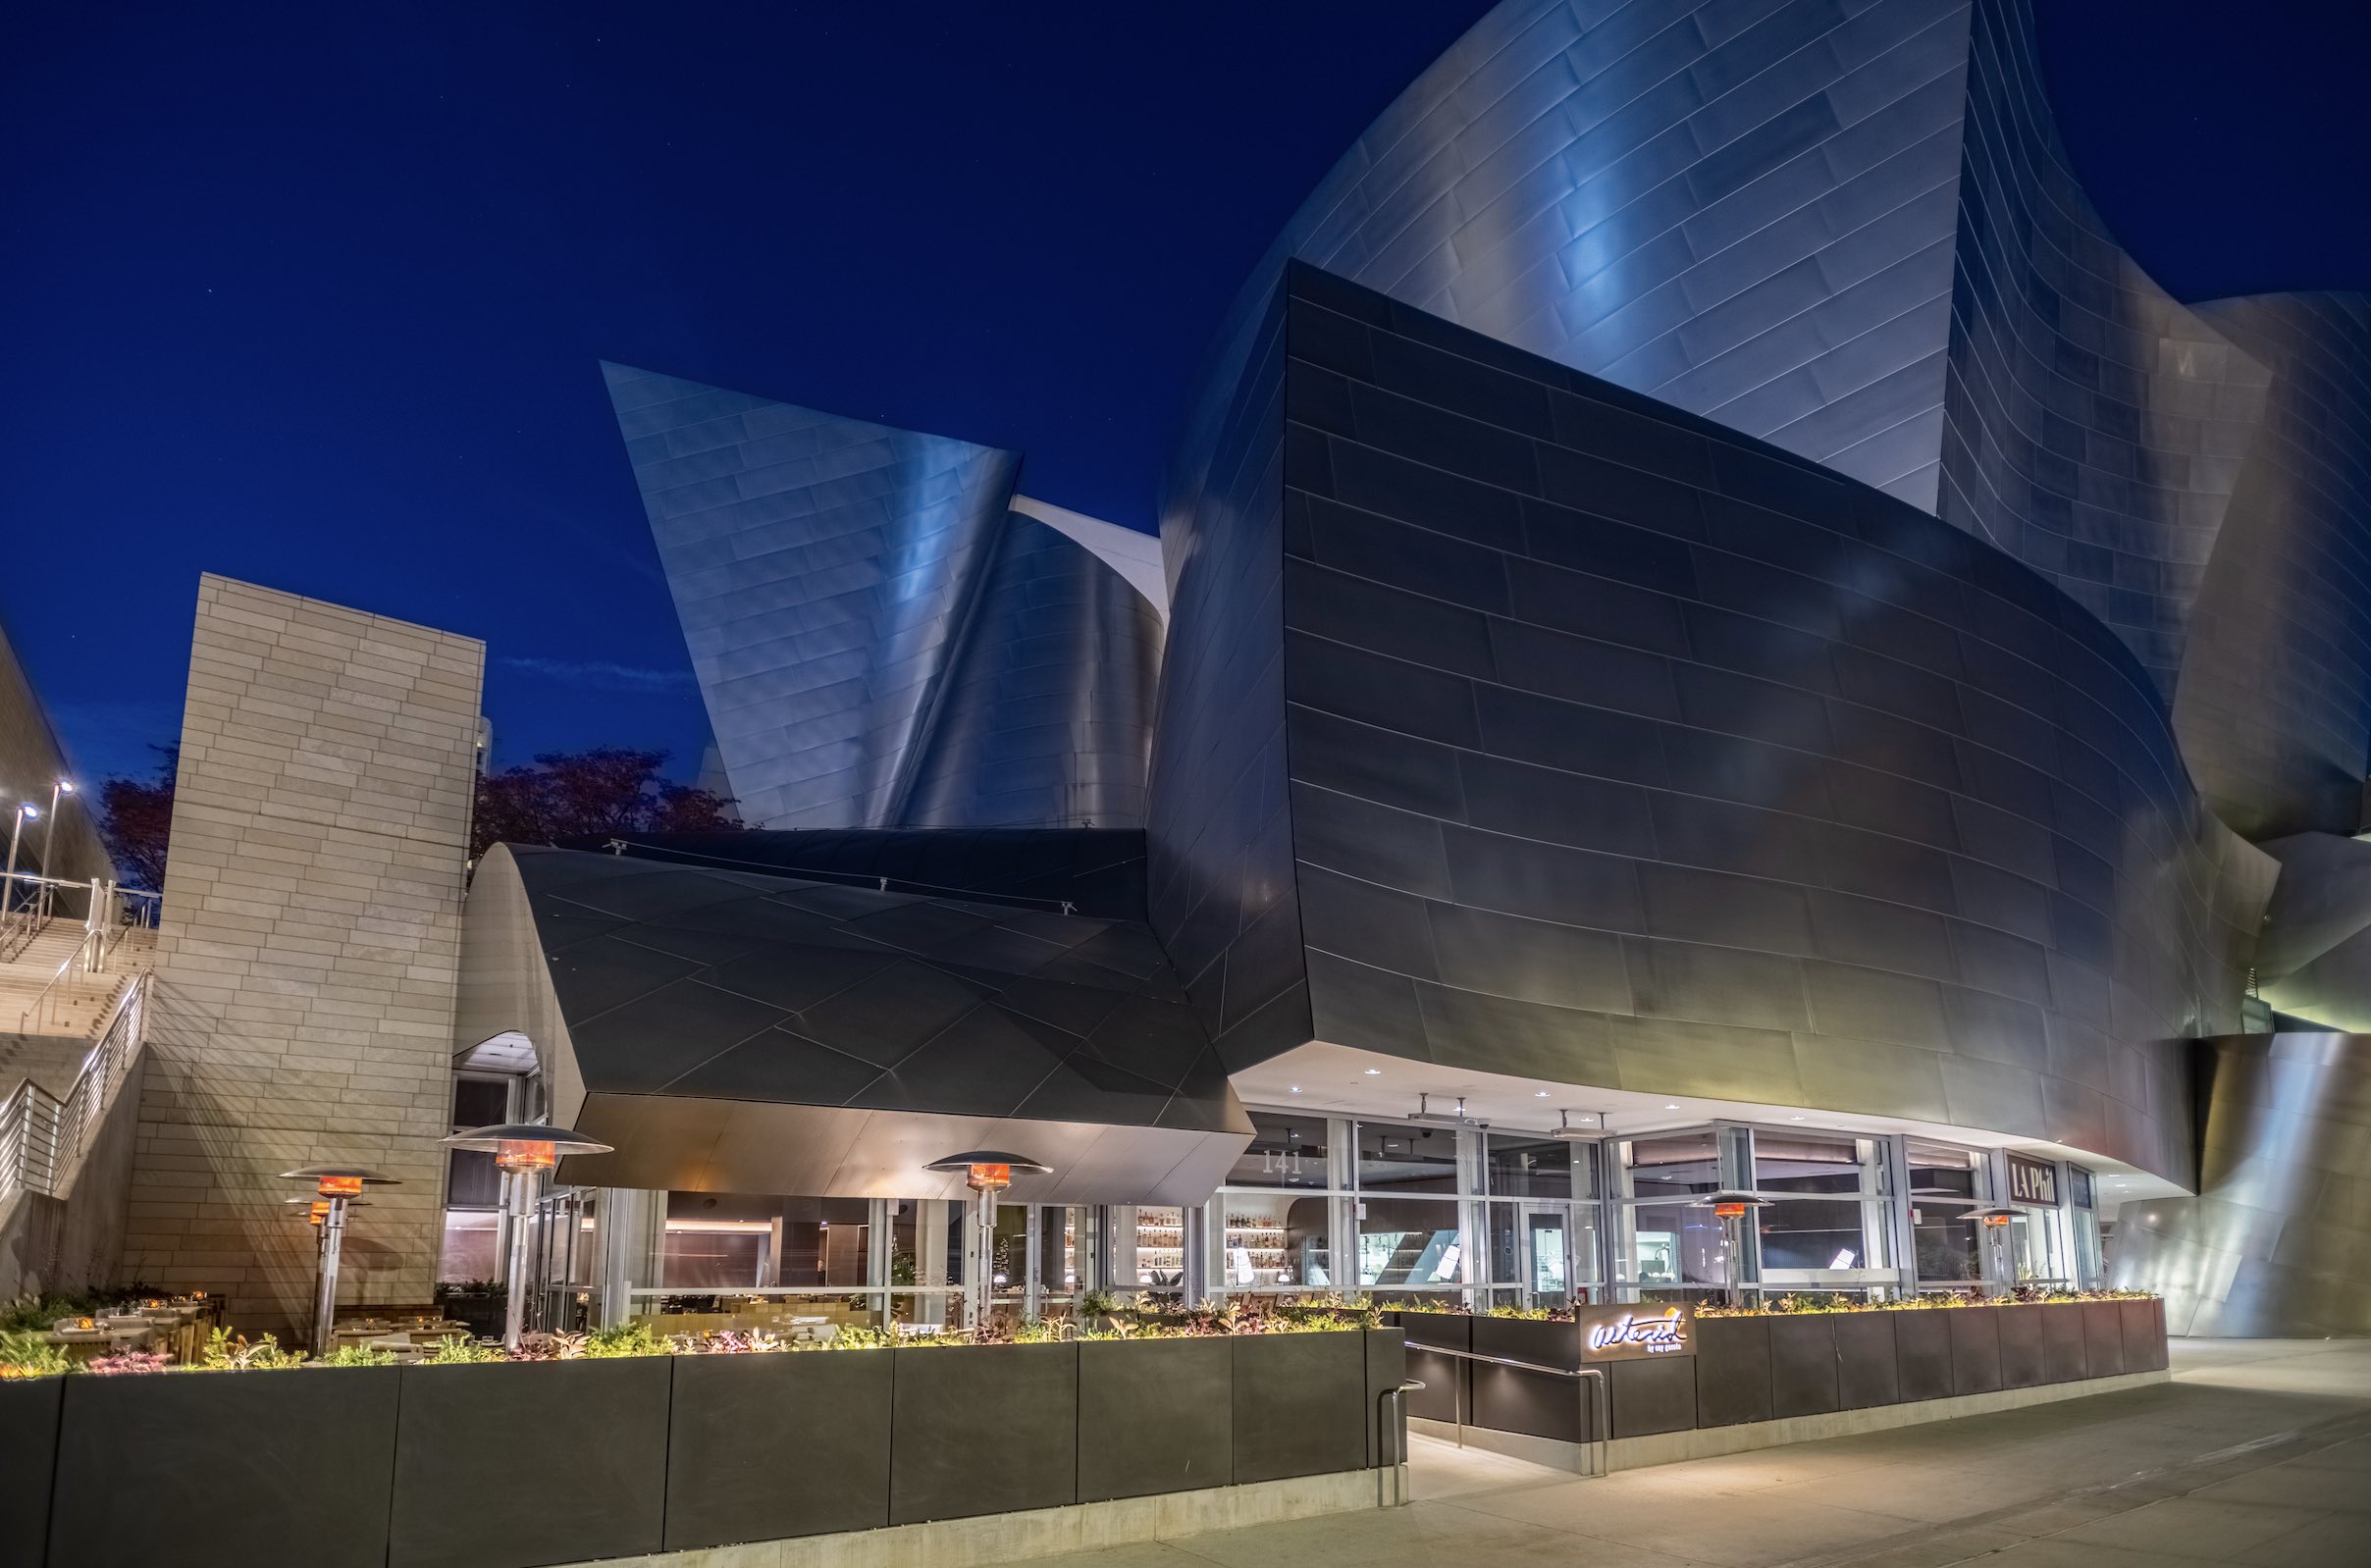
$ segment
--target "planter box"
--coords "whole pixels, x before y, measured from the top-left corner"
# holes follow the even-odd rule
[[[2042,1326],[2044,1349],[2045,1381],[2052,1383],[2081,1381],[2089,1377],[2085,1333],[2084,1303],[2056,1303],[2042,1305],[2034,1310]]]
[[[387,1568],[517,1568],[657,1552],[662,1546],[673,1360],[648,1357],[614,1360],[410,1367],[401,1369],[401,1422],[395,1444]],[[285,1560],[261,1555],[249,1562]]]
[[[891,1443],[892,1355],[878,1351],[674,1357],[665,1470],[663,1549],[672,1550],[881,1527],[889,1523]]]
[[[388,1369],[314,1370],[74,1377],[64,1383],[47,1560],[76,1568],[172,1564],[176,1568],[247,1568],[266,1563],[305,1564],[307,1568],[375,1568],[388,1562],[391,1477],[396,1448],[398,1373]]]
[[[890,1522],[894,1525],[1064,1505],[1077,1501],[1079,1404],[1079,1343],[895,1348],[891,1473]]]
[[[1234,1474],[1234,1357],[1231,1339],[1211,1337],[1124,1341],[1086,1341],[1079,1344],[1077,1501],[1083,1502],[1203,1489],[1230,1484]]]
[[[1849,1410],[1903,1403],[1899,1374],[1896,1324],[1903,1314],[1896,1313],[1841,1314],[1832,1321],[1837,1353],[1839,1409]]]
[[[1247,1335],[1232,1338],[1235,1480],[1238,1484],[1365,1468],[1372,1413],[1365,1409],[1365,1335],[1352,1331]]]
[[[2128,1370],[2125,1359],[2122,1303],[2115,1301],[2080,1302],[2084,1319],[2088,1374],[2092,1378],[2120,1376]]]
[[[2124,1365],[2128,1374],[2164,1370],[2170,1365],[2161,1299],[2118,1301],[2122,1330]]]
[[[1664,1356],[1607,1363],[1612,1406],[1612,1437],[1630,1437],[1690,1429],[1699,1425],[1697,1402],[1698,1380],[1694,1357]]]
[[[1950,1396],[1954,1390],[1951,1332],[1948,1319],[1970,1308],[1913,1309],[1894,1314],[1900,1402],[1915,1402]]]
[[[1387,1313],[1384,1320],[1400,1328],[1405,1336],[1408,1376],[1423,1382],[1427,1386],[1406,1396],[1408,1415],[1441,1422],[1453,1422],[1460,1411],[1471,1413],[1471,1364],[1451,1357],[1425,1354],[1427,1346],[1471,1350],[1474,1318],[1435,1313]]]
[[[2018,1388],[2038,1385],[2048,1382],[2043,1306],[2022,1305],[1988,1310],[1996,1321],[2001,1387]]]
[[[1840,1409],[1839,1349],[1836,1327],[1844,1315],[1819,1314],[1770,1320],[1770,1414],[1774,1418],[1829,1413]],[[1891,1344],[1887,1346],[1887,1371],[1891,1372]]]
[[[0,1381],[0,1563],[40,1565],[44,1560],[65,1381],[64,1377]]]
[[[1696,1426],[1715,1427],[1770,1420],[1771,1411],[1771,1319],[1765,1317],[1699,1318],[1696,1323]]]
[[[2001,1313],[2017,1310],[2012,1308],[1972,1307],[1937,1310],[1937,1314],[1948,1322],[1952,1367],[1952,1393],[1962,1395],[1999,1391],[2002,1385],[1998,1324]]]

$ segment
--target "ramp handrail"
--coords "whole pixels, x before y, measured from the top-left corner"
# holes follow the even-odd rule
[[[111,1097],[124,1078],[143,1043],[148,975],[136,975],[118,1002],[108,1023],[66,1096],[61,1098],[26,1078],[0,1103],[0,1199],[20,1189],[57,1197],[70,1181]]]

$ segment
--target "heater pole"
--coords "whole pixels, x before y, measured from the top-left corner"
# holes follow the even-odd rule
[[[328,1200],[319,1244],[318,1279],[311,1342],[315,1358],[326,1358],[332,1351],[342,1238],[347,1204],[344,1196],[331,1196]]]

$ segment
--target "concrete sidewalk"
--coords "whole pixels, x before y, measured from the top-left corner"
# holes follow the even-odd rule
[[[1417,1501],[1408,1507],[1219,1533],[1046,1560],[1066,1568],[1507,1568],[1555,1562],[1586,1568],[1930,1568],[1977,1560],[1996,1568],[2134,1568],[2142,1564],[2227,1563],[2298,1568],[2371,1563],[2371,1341],[2174,1341],[2174,1383],[2034,1408],[1586,1479],[1419,1438],[1412,1462]]]

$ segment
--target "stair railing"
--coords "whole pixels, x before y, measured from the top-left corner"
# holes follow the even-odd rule
[[[0,1105],[0,1201],[19,1189],[59,1196],[94,1136],[109,1099],[124,1080],[143,1042],[148,977],[141,974],[127,988],[68,1094],[62,1099],[26,1078]]]

